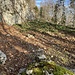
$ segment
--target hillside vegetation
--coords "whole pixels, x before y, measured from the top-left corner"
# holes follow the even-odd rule
[[[32,21],[25,24],[19,25],[21,24],[16,24],[17,27],[18,25],[19,29],[20,27],[22,31],[29,30],[37,31],[42,32],[49,32],[47,31],[51,32],[55,32],[54,33],[58,32],[59,34],[60,31],[66,33],[71,34],[69,35],[73,35],[74,34],[74,37],[75,35],[74,32],[75,33],[75,28],[62,25],[53,24],[48,22],[44,22],[35,20],[36,21]]]
[[[17,75],[20,69],[21,68],[25,68],[27,67],[29,63],[33,63],[34,64],[33,62],[35,58],[36,54],[38,50],[39,49],[43,49],[48,60],[54,61],[59,66],[55,65],[54,66],[57,69],[54,69],[55,71],[54,70],[54,75],[63,75],[62,70],[67,70],[65,69],[60,69],[61,68],[60,66],[66,67],[68,69],[74,69],[75,65],[75,54],[74,56],[75,50],[75,28],[73,28],[65,26],[60,25],[52,24],[48,22],[37,21],[35,20],[36,21],[31,21],[24,24],[17,24],[13,26],[11,26],[0,24],[0,47],[1,51],[2,51],[6,54],[7,58],[7,60],[5,64],[6,65],[0,65],[0,70],[1,74],[10,75]],[[35,72],[40,69],[39,65],[38,68],[34,68],[35,70]],[[61,70],[60,71],[60,72],[56,70],[58,69],[57,68]],[[73,75],[72,71],[70,75]],[[43,68],[45,66],[44,64]],[[39,63],[41,63],[40,61]],[[33,65],[32,67],[34,67]],[[65,74],[65,71],[64,72]],[[69,74],[69,71],[68,72]]]

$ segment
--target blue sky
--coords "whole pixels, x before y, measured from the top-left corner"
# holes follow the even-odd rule
[[[36,0],[37,7],[38,6],[40,6],[40,2],[43,0]]]
[[[40,2],[43,0],[36,0],[36,4],[39,8],[40,4]],[[65,5],[68,6],[69,4],[69,0],[65,0]],[[53,0],[55,1],[57,0]]]
[[[65,5],[69,5],[70,0],[65,0]]]

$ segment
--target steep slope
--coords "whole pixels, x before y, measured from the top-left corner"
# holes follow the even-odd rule
[[[75,37],[67,34],[67,37],[65,33],[60,33],[62,32],[56,33],[51,32],[45,33],[37,31],[31,30],[26,31],[23,33],[19,31],[18,30],[18,29],[13,26],[11,26],[0,24],[0,50],[4,52],[7,56],[7,60],[5,64],[6,65],[0,65],[0,72],[3,72],[7,74],[5,75],[16,75],[18,73],[19,69],[27,66],[27,64],[33,61],[36,53],[39,48],[44,49],[45,53],[46,53],[47,57],[59,64],[63,66],[71,68],[75,68],[75,54],[74,56],[75,50]]]

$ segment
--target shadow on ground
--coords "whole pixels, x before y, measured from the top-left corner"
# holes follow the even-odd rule
[[[8,59],[7,60],[5,64],[6,65],[1,66],[0,72],[1,70],[2,72],[2,70],[8,73],[6,74],[9,75],[16,75],[18,73],[19,69],[27,66],[27,64],[33,62],[37,49],[46,47],[45,51],[47,51],[47,53],[51,53],[48,55],[52,56],[53,54],[53,58],[50,58],[54,61],[58,63],[57,61],[59,61],[59,64],[62,65],[68,66],[74,68],[75,66],[75,42],[73,39],[72,41],[65,38],[65,39],[61,37],[44,33],[31,31],[24,34],[27,34],[25,35],[29,34],[33,35],[33,33],[35,38],[32,39],[25,36],[21,33],[15,30],[13,26],[0,25],[0,50],[1,50],[6,54]],[[65,63],[63,63],[61,59],[58,58],[60,57],[67,58],[64,56],[68,56],[67,57],[69,61],[68,61]],[[59,52],[57,55],[57,51]],[[37,43],[35,46],[36,41]],[[33,51],[34,49],[34,53]]]

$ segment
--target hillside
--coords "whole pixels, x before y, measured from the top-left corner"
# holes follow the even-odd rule
[[[52,23],[42,22],[35,21],[33,22],[29,22],[26,24],[21,25],[19,24],[12,26],[11,26],[0,24],[0,50],[4,52],[7,56],[7,60],[5,64],[4,65],[0,65],[0,72],[4,72],[7,75],[16,75],[18,73],[19,69],[27,66],[27,64],[33,61],[35,56],[36,56],[36,53],[39,48],[44,50],[44,51],[48,58],[49,58],[58,64],[68,68],[71,69],[75,69],[75,54],[74,56],[75,50],[75,30],[74,28],[66,27],[58,25],[50,24]]]

